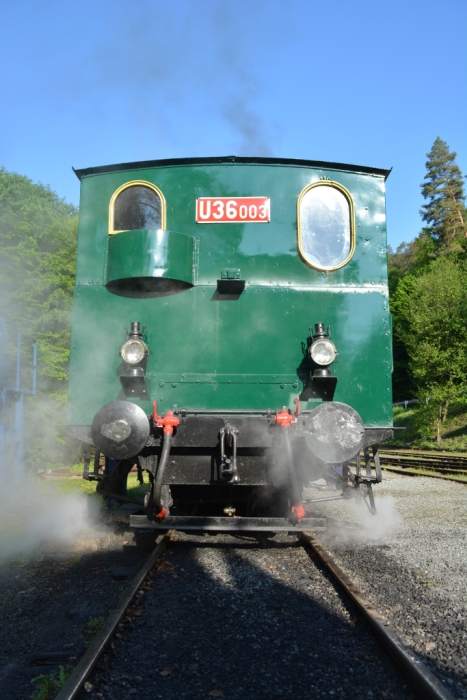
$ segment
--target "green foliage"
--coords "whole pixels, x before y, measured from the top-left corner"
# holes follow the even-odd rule
[[[104,624],[105,620],[104,616],[96,616],[88,619],[84,627],[83,631],[83,635],[88,645],[94,636],[101,630]]]
[[[441,430],[446,418],[449,405],[464,396],[467,388],[467,274],[466,265],[455,261],[446,256],[441,256],[421,274],[407,274],[400,281],[391,302],[398,321],[398,332],[407,350],[410,371],[417,385],[417,394],[424,409],[419,412],[419,426],[421,433],[426,433],[436,427],[437,439],[441,441]]]
[[[441,284],[441,279],[434,273],[440,260],[449,258],[453,263],[455,268],[447,267],[444,272],[448,275],[454,270],[454,279],[459,282],[459,274],[465,283],[465,268],[463,260],[467,251],[467,228],[462,175],[455,161],[456,156],[442,139],[437,138],[427,156],[426,174],[422,187],[422,194],[426,201],[421,212],[427,225],[410,244],[401,244],[395,252],[390,250],[388,259],[390,303],[393,316],[394,368],[393,388],[395,401],[418,396],[425,400],[429,395],[431,403],[424,412],[420,412],[420,430],[427,430],[428,426],[443,423],[442,416],[433,417],[440,410],[443,415],[444,396],[455,393],[455,381],[452,376],[440,395],[437,384],[443,384],[442,374],[444,366],[443,357],[435,358],[438,354],[443,354],[443,349],[426,340],[419,326],[428,320],[426,316],[417,323],[416,300],[409,309],[411,295],[421,294],[427,313],[433,307],[440,308],[440,293],[442,307],[445,313],[444,326],[448,335],[456,334],[456,322],[449,313],[450,293],[445,283],[441,288],[430,288],[430,284]],[[420,339],[420,349],[415,353],[412,338]],[[426,371],[431,377],[430,382],[423,369],[426,359]],[[418,287],[416,280],[425,279]]]
[[[406,408],[403,406],[395,406],[393,410],[393,416],[394,424],[397,428],[401,428],[404,430],[398,430],[394,432],[394,437],[384,446],[395,447],[401,447],[410,445],[412,447],[417,446],[417,439],[416,418],[417,410],[413,405]]]
[[[397,310],[394,306],[394,297],[399,283],[414,265],[414,255],[413,244],[401,243],[395,252],[389,249],[388,254],[388,277],[390,308],[393,318],[393,401],[405,400],[415,396],[416,387],[409,370],[409,359],[403,336],[403,323]]]
[[[57,426],[65,423],[67,380],[70,340],[70,315],[75,273],[77,211],[46,187],[31,182],[28,178],[0,169],[0,318],[6,322],[7,335],[2,379],[11,387],[14,383],[14,368],[16,332],[22,332],[23,387],[30,388],[31,344],[36,340],[38,348],[38,396],[26,402],[26,420],[30,438],[27,442],[26,463],[41,466],[48,461],[61,461],[69,448],[57,431]]]
[[[31,697],[31,700],[52,700],[64,685],[69,674],[62,665],[60,666],[57,672],[52,672],[48,674],[42,674],[34,678],[32,682],[36,687]]]
[[[22,331],[25,348],[37,339],[40,359],[40,388],[46,392],[63,392],[66,386],[70,339],[69,334],[69,314],[74,283],[77,216],[77,211],[46,187],[35,184],[25,177],[0,169],[0,317],[7,321],[9,332],[13,334],[17,327]]]
[[[396,431],[393,439],[387,445],[393,447],[404,447],[409,445],[413,448],[424,449],[431,449],[438,448],[445,452],[467,453],[467,403],[464,399],[456,402],[449,406],[446,420],[442,427],[442,441],[440,445],[435,444],[432,432],[421,429],[420,426],[426,426],[426,404],[419,403],[408,407],[398,406],[394,408],[394,424],[403,430]]]

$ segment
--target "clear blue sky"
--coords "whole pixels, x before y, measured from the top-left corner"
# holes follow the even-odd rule
[[[418,211],[422,203],[419,186],[424,176],[425,156],[437,134],[457,153],[460,167],[467,172],[467,0],[388,0],[384,3],[373,0],[223,0],[90,0],[75,1],[3,0],[0,23],[1,91],[0,126],[0,165],[48,185],[70,202],[79,203],[79,184],[70,168],[167,157],[222,155],[269,155],[345,162],[394,168],[388,182],[389,242],[394,246],[417,235],[421,225]]]

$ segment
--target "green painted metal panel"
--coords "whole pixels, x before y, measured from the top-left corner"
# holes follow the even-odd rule
[[[339,354],[333,368],[338,380],[335,399],[349,403],[356,408],[368,425],[387,425],[391,418],[391,400],[388,376],[391,370],[390,335],[386,296],[373,292],[316,292],[310,304],[309,293],[249,287],[237,301],[213,301],[213,288],[198,287],[179,294],[158,299],[128,299],[109,294],[104,288],[88,288],[79,290],[75,321],[82,329],[73,339],[72,393],[76,412],[72,422],[88,424],[97,407],[118,397],[120,392],[117,372],[120,361],[118,351],[130,322],[137,317],[146,329],[146,337],[150,350],[147,373],[150,397],[158,399],[162,410],[171,407],[209,409],[275,409],[285,404],[293,407],[293,399],[302,388],[297,371],[303,356],[302,348],[313,321],[323,318],[329,323]],[[143,406],[149,413],[151,404],[148,400]]]
[[[108,244],[106,281],[114,285],[120,281],[152,280],[156,284],[158,280],[171,280],[191,285],[193,281],[193,265],[194,241],[192,237],[177,233],[159,230],[147,230],[141,229],[110,235]],[[154,283],[153,290],[159,289]]]
[[[332,369],[338,378],[335,399],[353,405],[368,426],[386,426],[392,423],[390,376],[391,368],[391,337],[387,295],[386,245],[384,180],[382,176],[334,170],[272,164],[220,163],[156,167],[83,176],[78,249],[78,274],[74,308],[70,390],[73,424],[90,424],[95,413],[105,403],[121,395],[118,377],[119,349],[131,321],[142,321],[150,351],[147,367],[149,399],[141,405],[150,411],[150,399],[157,398],[162,411],[169,408],[276,410],[280,405],[291,405],[302,386],[297,370],[303,358],[303,346],[315,321],[329,325],[339,353]],[[122,273],[137,277],[150,271],[154,262],[149,232],[135,231],[108,236],[108,206],[114,189],[132,179],[146,180],[159,186],[167,201],[167,270],[187,282],[191,273],[194,286],[170,295],[142,298],[129,298],[110,293],[105,284]],[[296,198],[305,186],[322,178],[333,180],[348,188],[354,200],[356,217],[356,251],[349,263],[337,271],[324,273],[309,267],[297,253]],[[195,224],[195,201],[200,196],[261,196],[271,197],[271,222],[267,224]],[[224,298],[216,292],[216,281],[227,268],[238,269],[247,289],[237,298]],[[195,243],[184,247],[181,240]]]

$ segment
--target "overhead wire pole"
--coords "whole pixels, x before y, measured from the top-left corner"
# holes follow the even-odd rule
[[[16,469],[24,467],[24,399],[26,395],[33,396],[37,395],[37,342],[32,343],[31,376],[31,389],[25,389],[23,383],[23,366],[21,353],[22,341],[22,333],[18,330],[16,334],[16,343],[14,351],[15,364],[14,375],[14,382],[8,382],[8,371],[6,365],[2,366],[0,380],[0,453],[4,459],[11,461]],[[7,338],[6,328],[4,320],[0,318],[0,338]]]
[[[22,387],[21,368],[21,348],[22,334],[18,330],[16,338],[16,371],[15,394],[15,412],[14,435],[14,452],[15,468],[23,468],[24,464],[24,441],[23,437],[24,419],[24,400]]]
[[[0,368],[0,455],[5,455],[6,449],[6,428],[4,422],[5,417],[6,397],[5,374],[3,364]],[[0,342],[3,341],[5,325],[3,319],[0,319]]]
[[[37,392],[37,343],[35,340],[32,346],[32,369],[31,392],[31,396],[35,396]]]

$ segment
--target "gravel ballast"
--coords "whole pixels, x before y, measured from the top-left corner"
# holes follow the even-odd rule
[[[179,536],[143,588],[113,643],[114,653],[107,654],[81,696],[106,700],[124,698],[207,698],[284,700],[298,696],[318,698],[405,698],[411,696],[367,632],[329,582],[291,538],[277,537],[266,545],[227,536]],[[387,475],[383,484],[375,488],[378,516],[374,517],[354,502],[344,501],[311,506],[315,513],[329,515],[329,529],[317,537],[404,641],[446,685],[455,698],[467,698],[466,592],[467,549],[465,539],[467,486],[428,478]],[[0,697],[29,699],[34,676],[51,673],[79,658],[99,622],[105,618],[145,556],[132,545],[131,535],[108,532],[88,535],[60,553],[43,551],[0,564]]]
[[[359,587],[385,616],[404,642],[424,660],[455,697],[467,699],[467,647],[466,614],[467,549],[466,536],[467,514],[467,486],[443,480],[389,474],[385,471],[383,483],[374,489],[378,514],[375,518],[351,502],[338,502],[315,507],[317,512],[329,514],[333,521],[328,533],[319,535],[319,539]]]
[[[405,698],[410,697],[398,676],[361,623],[356,621],[323,573],[310,561],[304,550],[291,539],[263,546],[224,536],[199,538],[177,535],[177,542],[172,545],[151,579],[151,584],[138,601],[114,646],[114,653],[107,655],[87,686],[88,697],[117,700],[134,696],[138,698],[190,699],[207,698],[283,700],[299,697],[328,698]]]
[[[34,693],[35,687],[31,680],[41,675],[57,675],[60,666],[74,665],[84,651],[89,640],[117,601],[129,578],[135,574],[145,556],[131,544],[132,538],[127,534],[108,531],[94,534],[89,532],[84,537],[59,548],[38,548],[32,553],[3,561],[0,566],[0,699],[5,700],[27,700]]]

